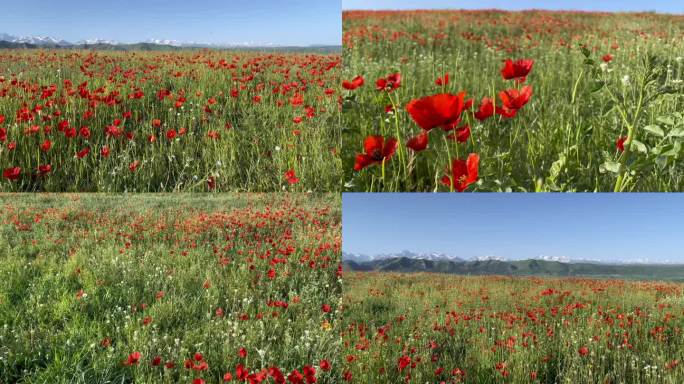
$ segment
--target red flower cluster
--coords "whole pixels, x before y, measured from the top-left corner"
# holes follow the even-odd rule
[[[498,93],[502,105],[497,107],[491,97],[483,97],[477,110],[464,115],[464,112],[473,110],[473,99],[466,99],[466,92],[462,91],[455,94],[446,92],[423,97],[409,101],[406,106],[406,110],[411,118],[423,131],[407,140],[406,146],[414,152],[421,152],[428,149],[430,140],[429,135],[432,130],[438,127],[449,133],[446,137],[447,141],[467,144],[472,132],[470,124],[461,124],[463,119],[471,117],[481,122],[485,121],[496,113],[506,118],[512,118],[528,103],[532,95],[532,87],[528,85],[520,89],[514,88],[504,90]],[[466,160],[452,159],[446,175],[441,179],[442,183],[457,191],[463,191],[478,180],[479,155],[471,153]],[[390,159],[396,150],[397,138],[389,137],[386,142],[380,134],[366,137],[364,144],[365,152],[356,156],[354,170],[359,171],[373,164],[385,162]],[[514,79],[519,83],[525,82],[534,65],[534,60],[528,59],[511,60],[507,58],[501,71],[502,77],[506,80]],[[376,81],[376,89],[390,92],[398,88],[402,82],[399,72]],[[449,73],[435,80],[435,85],[446,87],[449,83]],[[385,109],[396,114],[394,103]],[[347,89],[356,89],[349,81]]]

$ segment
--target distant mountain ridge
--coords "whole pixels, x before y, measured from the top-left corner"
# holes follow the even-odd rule
[[[585,262],[565,262],[539,259],[513,260],[488,259],[484,260],[467,260],[429,259],[401,257],[378,258],[371,260],[362,260],[347,257],[343,255],[343,269],[350,271],[369,271],[410,273],[421,272],[444,273],[464,275],[487,275],[581,277],[609,278],[651,280],[661,280],[684,281],[684,265],[666,264],[613,264]]]
[[[395,258],[402,258],[420,259],[437,261],[440,260],[463,261],[465,260],[445,253],[437,252],[423,252],[421,253],[406,250],[396,253],[383,253],[370,256],[369,255],[354,253],[343,253],[343,259],[348,259],[353,261],[362,262],[381,260]]]
[[[65,40],[47,36],[28,36],[20,37],[0,32],[0,48],[81,48],[107,50],[165,50],[206,48],[217,49],[271,50],[298,50],[332,52],[341,51],[341,46],[330,45],[289,46],[270,43],[243,42],[235,43],[217,43],[187,42],[165,39],[154,39],[133,43],[123,43],[111,40],[97,39],[86,39],[73,43]]]

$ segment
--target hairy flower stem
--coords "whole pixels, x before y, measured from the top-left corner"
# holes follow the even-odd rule
[[[635,138],[637,129],[636,127],[643,105],[646,82],[646,76],[643,76],[640,84],[639,93],[639,98],[632,122],[627,121],[626,113],[622,113],[624,122],[627,126],[628,130],[627,138],[624,143],[624,150],[618,160],[619,166],[617,179],[614,188],[614,192],[622,192],[627,186],[625,178],[626,164],[631,152],[631,143]]]

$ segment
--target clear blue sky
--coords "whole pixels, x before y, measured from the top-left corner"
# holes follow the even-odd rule
[[[647,259],[651,262],[673,262],[684,263],[684,194],[581,194],[505,194],[501,193],[449,194],[445,193],[431,194],[404,193],[396,194],[344,193],[343,198],[343,251],[373,255],[373,254],[406,250],[421,252],[444,252],[465,258],[484,256],[497,256],[509,259],[522,259],[538,257],[542,255],[606,261],[636,261]]]
[[[133,42],[154,38],[217,43],[245,42],[274,43],[284,45],[341,44],[341,5],[339,0],[207,0],[199,1],[177,0],[67,0],[63,1],[47,0],[3,1],[0,16],[0,32],[21,36],[30,35],[47,35],[71,41],[94,38]]]
[[[486,9],[490,8],[516,10],[529,9],[591,10],[610,11],[637,11],[652,10],[665,13],[684,13],[684,0],[654,0],[650,1],[624,0],[517,0],[406,0],[342,0],[343,9],[434,9],[442,8],[465,9]]]

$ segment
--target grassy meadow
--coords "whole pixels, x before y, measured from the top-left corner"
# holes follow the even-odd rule
[[[32,49],[0,51],[0,172],[0,190],[32,192],[179,192],[227,191],[236,192],[307,191],[323,192],[339,191],[341,178],[338,88],[341,59],[340,54],[195,50],[161,52]]]
[[[409,274],[366,272],[345,273],[342,325],[342,373],[345,381],[357,383],[607,383],[681,383],[684,379],[682,332],[684,328],[684,300],[682,283],[560,278],[481,276],[462,276],[439,274]]]
[[[294,194],[193,194],[153,195],[77,194],[0,194],[0,382],[11,383],[153,383],[282,382],[286,379],[336,383],[339,349],[338,321],[342,285],[338,270],[341,241],[339,196]]]
[[[684,186],[681,157],[684,134],[684,15],[534,11],[516,12],[494,11],[424,11],[345,11],[343,18],[343,108],[344,182],[346,191],[680,191]]]

